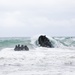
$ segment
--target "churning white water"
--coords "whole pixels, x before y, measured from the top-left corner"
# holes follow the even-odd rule
[[[53,36],[52,41],[53,46],[54,44],[54,48],[51,48],[39,47],[36,43],[37,40],[33,40],[33,43],[30,39],[30,38],[23,39],[19,38],[5,39],[5,38],[1,40],[0,38],[0,44],[1,48],[0,53],[0,75],[75,75],[75,38],[72,38],[68,37],[70,38],[65,37],[55,38]],[[17,43],[24,44],[28,45],[29,49],[29,51],[14,51],[14,46],[17,44],[19,44]],[[2,44],[4,45],[2,48]],[[6,42],[8,43],[5,43]]]

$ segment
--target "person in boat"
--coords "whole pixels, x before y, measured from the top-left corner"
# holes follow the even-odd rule
[[[27,46],[28,45],[25,45],[24,48],[27,52],[29,49]]]
[[[25,50],[28,51],[29,49],[26,44],[25,46],[23,45],[19,46],[21,45],[19,44],[15,46],[14,50],[17,51]]]

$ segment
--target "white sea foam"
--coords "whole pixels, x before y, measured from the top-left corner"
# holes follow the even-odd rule
[[[38,39],[39,35],[38,35],[34,36],[34,37],[30,39],[31,38],[25,38],[25,40],[22,38],[10,39],[6,38],[2,39],[4,40],[0,39],[0,47],[3,47],[1,48],[2,50],[0,52],[0,75],[75,75],[75,38],[65,38],[67,37],[59,38],[54,38],[47,36],[53,45],[55,47],[53,48],[39,47],[36,43],[36,42]],[[22,44],[26,44],[29,48],[29,51],[14,51],[14,48],[11,48],[12,47],[14,47],[16,43],[17,45],[18,43]],[[30,45],[34,47],[32,48],[30,48]],[[11,47],[9,48],[5,48],[7,47]]]
[[[38,47],[36,48],[31,50],[31,49],[28,51],[14,51],[13,48],[6,48],[1,50],[0,53],[0,75],[75,75],[75,50],[68,49],[54,48],[50,48],[40,47],[40,48]]]
[[[40,35],[37,35],[31,38],[31,43],[35,46],[33,47],[37,47],[40,46],[38,42],[38,39]],[[54,47],[58,47],[56,46],[58,45],[56,40],[51,37],[45,35],[50,41]]]

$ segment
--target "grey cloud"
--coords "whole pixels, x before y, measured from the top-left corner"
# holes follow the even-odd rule
[[[62,1],[58,0],[36,0],[38,1],[32,0],[10,0],[12,1],[8,0],[4,0],[0,1],[0,36],[32,36],[38,34],[44,33],[48,35],[54,36],[54,35],[58,36],[59,34],[59,36],[63,35],[67,36],[65,35],[71,35],[69,36],[75,35],[75,29],[74,31],[75,27],[75,2],[74,0],[70,1],[72,0],[60,0]]]

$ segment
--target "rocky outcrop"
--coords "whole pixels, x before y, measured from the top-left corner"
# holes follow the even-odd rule
[[[38,42],[40,45],[40,46],[44,47],[48,47],[52,48],[53,46],[49,39],[45,36],[43,35],[41,35],[40,37],[39,35]]]

